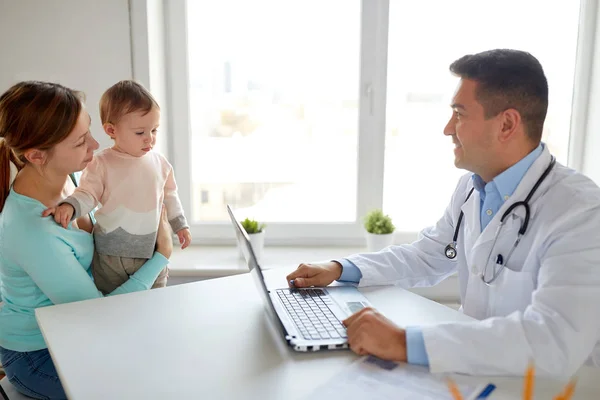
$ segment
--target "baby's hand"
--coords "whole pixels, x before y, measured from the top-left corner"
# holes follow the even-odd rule
[[[180,229],[177,233],[178,238],[181,245],[181,249],[186,249],[184,248],[188,247],[191,242],[192,237],[190,232],[188,228]]]
[[[64,203],[60,205],[46,209],[42,214],[42,217],[46,217],[50,215],[54,215],[54,218],[57,223],[63,226],[63,228],[67,229],[69,223],[75,211],[73,206],[67,203]]]

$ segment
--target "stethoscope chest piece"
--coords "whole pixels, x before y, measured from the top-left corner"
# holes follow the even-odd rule
[[[445,256],[449,259],[455,259],[457,255],[456,247],[455,243],[449,243],[445,248]]]

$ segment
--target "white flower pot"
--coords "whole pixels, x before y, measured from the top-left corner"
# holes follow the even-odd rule
[[[253,234],[249,234],[250,242],[254,253],[259,263],[261,262],[262,257],[264,250],[265,229],[264,228],[261,232]],[[238,244],[238,249],[240,258],[244,259],[245,258],[241,248],[240,248]]]
[[[373,234],[366,231],[367,247],[368,252],[376,252],[381,250],[393,244],[394,237],[394,233],[386,234]]]

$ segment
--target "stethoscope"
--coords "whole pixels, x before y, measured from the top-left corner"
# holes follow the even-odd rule
[[[530,211],[529,202],[538,188],[551,171],[554,166],[556,161],[553,155],[549,165],[534,185],[524,201],[519,201],[514,203],[506,210],[502,216],[491,248],[487,258],[485,267],[480,277],[485,284],[489,285],[494,282],[508,263],[512,254],[520,242],[527,229],[530,216]],[[502,255],[498,254],[496,258],[496,264],[501,267],[496,271],[495,266],[491,280],[486,280],[486,274],[490,257],[491,257],[501,230],[505,223],[506,219],[514,209],[522,205],[525,209],[525,217],[521,222],[520,228],[518,232],[517,238],[505,261]],[[461,210],[455,230],[452,242],[445,247],[445,254],[448,259],[454,259],[457,255],[456,245],[460,228],[464,214]],[[472,188],[465,199],[465,204],[473,192],[474,188]]]

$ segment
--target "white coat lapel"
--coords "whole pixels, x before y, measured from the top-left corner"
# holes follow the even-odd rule
[[[462,306],[465,314],[480,319],[486,318],[492,315],[489,305],[489,288],[481,280],[480,273],[482,273],[489,255],[488,274],[492,275],[493,262],[498,253],[502,253],[506,256],[517,237],[518,232],[525,215],[525,208],[521,206],[515,208],[506,219],[495,247],[491,256],[490,251],[497,232],[501,217],[512,204],[525,199],[533,187],[550,163],[550,153],[545,145],[544,151],[534,162],[525,175],[512,196],[506,201],[485,229],[479,235],[480,225],[480,218],[479,195],[475,196],[476,190],[472,196],[476,202],[468,202],[463,205],[462,209],[465,214],[465,226],[463,240],[465,247],[461,250],[465,251],[469,271],[468,282]],[[534,218],[537,208],[535,202],[547,189],[550,183],[548,178],[538,189],[530,201],[530,218]]]
[[[465,201],[461,207],[461,211],[463,212],[463,219],[460,234],[459,232],[458,242],[462,244],[462,249],[458,250],[461,251],[468,255],[475,244],[481,232],[480,215],[480,196],[478,191],[474,189],[472,194],[466,202]]]
[[[505,201],[493,218],[480,235],[472,248],[475,251],[477,247],[486,244],[495,239],[499,224],[502,216],[511,205],[517,202],[525,200],[528,194],[549,164],[551,157],[546,145],[540,155],[534,162],[526,173],[513,194],[507,201]],[[518,223],[525,218],[526,213],[524,207],[520,206],[515,208],[510,212],[519,218],[507,218],[505,225],[502,229],[502,235],[506,231],[512,231],[508,225],[514,225],[516,221]],[[530,207],[535,199],[539,196],[543,188],[538,188],[534,196],[529,203]],[[530,211],[530,217],[534,213]]]
[[[458,250],[464,252],[469,272],[477,274],[481,270],[482,248],[480,245],[482,236],[480,218],[480,196],[478,191],[475,189],[472,195],[467,202],[465,202],[461,208],[464,214],[464,227],[462,230],[463,236],[459,238],[459,242],[465,246]],[[488,226],[486,230],[490,227]]]

